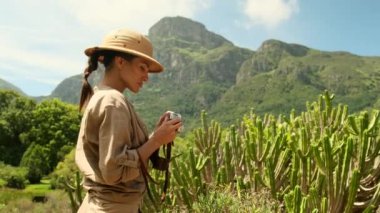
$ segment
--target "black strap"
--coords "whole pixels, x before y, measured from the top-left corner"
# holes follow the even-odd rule
[[[154,180],[150,175],[145,166],[143,161],[142,160],[140,153],[139,153],[137,149],[136,151],[139,157],[140,164],[140,168],[142,175],[143,176],[146,187],[148,194],[149,197],[153,203],[154,205],[155,203],[148,184],[148,179],[150,179],[153,183],[158,184],[158,183],[154,181]]]
[[[163,188],[163,190],[161,198],[161,203],[165,200],[167,189],[169,185],[170,174],[169,169],[169,165],[171,158],[171,149],[173,144],[175,143],[171,142],[170,143],[164,146],[164,151],[166,154],[166,158],[163,158],[159,156],[159,149],[156,150],[150,157],[150,159],[153,165],[153,168],[161,171],[165,171],[165,180]],[[149,180],[155,184],[160,184],[154,180],[149,173],[142,159],[140,154],[137,150],[137,153],[139,157],[140,165],[140,169],[145,182],[148,195],[153,204],[155,205],[155,201],[149,187]]]
[[[169,165],[171,158],[171,150],[173,143],[174,142],[170,142],[166,147],[167,148],[166,153],[166,160],[168,163],[168,167],[165,172],[165,180],[163,188],[163,191],[161,197],[161,202],[164,202],[166,195],[167,189],[169,185],[170,176]]]

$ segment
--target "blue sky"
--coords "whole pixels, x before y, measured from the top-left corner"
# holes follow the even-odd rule
[[[60,82],[68,77],[82,73],[87,60],[83,52],[85,48],[98,44],[106,33],[115,28],[131,28],[147,34],[149,28],[165,16],[183,16],[204,24],[207,29],[221,35],[238,46],[256,50],[266,39],[276,39],[289,43],[296,43],[320,50],[327,51],[345,51],[364,56],[380,56],[380,1],[374,0],[221,0],[96,0],[0,0],[0,78],[5,80],[15,85],[31,96],[49,95]]]

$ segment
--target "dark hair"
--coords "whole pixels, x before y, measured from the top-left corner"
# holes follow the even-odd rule
[[[79,108],[80,112],[86,106],[90,98],[91,98],[93,94],[93,90],[88,80],[89,75],[98,68],[98,61],[99,61],[105,65],[106,71],[110,69],[113,65],[113,61],[116,56],[118,56],[124,58],[125,60],[130,61],[136,57],[138,56],[136,56],[131,54],[120,52],[109,50],[99,50],[95,49],[94,53],[89,57],[88,62],[88,66],[85,68],[83,77]]]

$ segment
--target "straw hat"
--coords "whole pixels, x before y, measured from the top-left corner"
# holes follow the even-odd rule
[[[112,50],[122,52],[129,53],[133,55],[139,56],[145,59],[149,62],[149,72],[161,72],[164,68],[158,61],[153,58],[153,48],[151,42],[143,35],[137,32],[127,29],[119,29],[112,32],[105,36],[102,43],[98,46],[85,49],[85,54],[90,57],[95,51],[104,50]]]

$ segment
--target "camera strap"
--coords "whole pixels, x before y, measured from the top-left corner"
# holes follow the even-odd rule
[[[142,175],[143,176],[146,187],[147,192],[149,197],[155,206],[155,203],[151,192],[148,183],[148,179],[152,182],[156,184],[158,184],[151,176],[147,170],[143,161],[142,160],[140,153],[136,150],[139,157],[140,164],[140,168]]]
[[[169,185],[170,176],[169,165],[169,164],[171,160],[171,150],[173,143],[174,142],[171,142],[164,146],[164,151],[166,146],[166,160],[168,163],[168,168],[166,168],[165,175],[165,180],[163,188],[163,191],[161,197],[161,202],[163,202],[165,200],[167,189]]]
[[[170,143],[166,145],[165,144],[163,148],[166,155],[165,158],[160,157],[159,154],[159,149],[156,150],[149,158],[153,165],[153,168],[161,171],[165,171],[165,180],[163,188],[163,190],[161,198],[161,203],[165,200],[167,189],[169,185],[170,174],[169,169],[169,165],[171,158],[171,153],[172,145],[175,143],[171,142]],[[146,185],[146,189],[148,193],[148,195],[151,201],[155,204],[155,202],[151,192],[148,184],[150,180],[152,183],[156,184],[160,184],[154,180],[149,173],[141,157],[139,152],[137,151],[138,157],[139,155],[140,165],[140,169]]]

